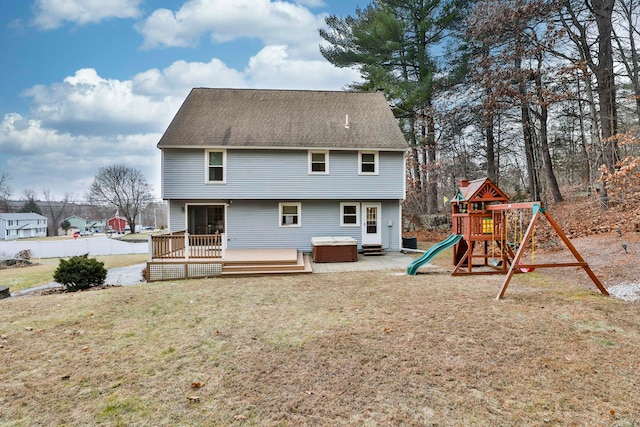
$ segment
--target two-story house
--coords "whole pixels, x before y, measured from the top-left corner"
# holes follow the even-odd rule
[[[191,235],[222,235],[227,248],[296,248],[301,251],[310,251],[312,238],[318,236],[352,237],[360,245],[378,245],[387,250],[398,251],[401,245],[402,203],[405,196],[405,160],[406,142],[382,92],[368,93],[325,91],[305,91],[195,88],[191,91],[157,145],[162,152],[162,197],[168,201],[170,231],[184,230]]]
[[[77,215],[73,215],[64,219],[70,223],[72,229],[76,229],[79,231],[97,232],[101,232],[105,227],[105,221],[97,219],[84,218]]]
[[[12,240],[31,237],[47,237],[47,226],[48,220],[45,216],[35,213],[0,213],[0,240]]]

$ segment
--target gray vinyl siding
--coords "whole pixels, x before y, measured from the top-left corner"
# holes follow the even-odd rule
[[[228,205],[226,229],[227,247],[232,249],[255,248],[294,248],[307,252],[311,251],[311,238],[322,236],[352,237],[358,241],[358,246],[361,247],[362,227],[340,227],[340,202],[364,202],[381,203],[381,220],[382,244],[385,249],[396,251],[400,249],[400,202],[396,200],[389,201],[371,200],[310,200],[290,199],[288,200],[234,200]],[[279,202],[301,202],[301,227],[279,227],[279,206]],[[202,200],[173,200],[169,202],[170,216],[170,227],[172,231],[184,230],[186,227],[184,207],[186,203],[202,203]],[[211,205],[222,201],[220,200],[210,200]]]
[[[222,199],[226,200],[249,199],[295,199],[299,200],[314,199],[370,199],[375,200],[404,199],[404,187],[405,173],[403,152],[379,152],[379,175],[358,175],[358,151],[329,151],[329,175],[309,175],[308,170],[308,150],[227,150],[226,163],[226,183],[221,184],[205,183],[205,151],[201,149],[163,149],[163,173],[162,194],[164,199],[188,198],[195,199]]]

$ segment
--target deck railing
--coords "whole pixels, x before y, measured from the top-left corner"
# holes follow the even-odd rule
[[[226,246],[225,234],[203,235],[192,235],[184,231],[180,231],[169,234],[153,236],[150,237],[150,259],[200,259],[223,258]]]

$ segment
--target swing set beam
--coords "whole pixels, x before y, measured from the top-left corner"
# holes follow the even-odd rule
[[[540,202],[526,202],[524,203],[518,203],[494,205],[487,206],[487,210],[499,211],[517,209],[533,209],[533,214],[531,220],[523,236],[518,249],[514,256],[500,291],[496,299],[502,299],[516,270],[524,270],[538,268],[579,267],[584,269],[586,273],[603,295],[609,295],[609,293],[576,249],[557,223],[545,209]],[[527,241],[531,238],[536,224],[541,217],[546,218],[548,222],[575,258],[576,262],[567,262],[532,264],[520,264],[520,259],[522,258]]]

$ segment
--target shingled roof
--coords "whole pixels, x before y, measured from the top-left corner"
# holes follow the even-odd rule
[[[407,149],[407,144],[382,92],[366,93],[327,91],[305,91],[193,88],[158,143],[158,148],[185,147],[231,147],[355,149],[367,149],[401,151]]]

